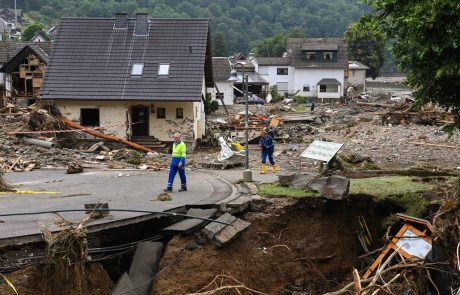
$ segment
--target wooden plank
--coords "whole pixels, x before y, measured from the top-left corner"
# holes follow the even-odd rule
[[[456,149],[460,150],[460,146],[447,145],[439,144],[422,143],[418,142],[409,142],[409,144],[413,144],[417,146],[421,146],[432,147],[441,148],[452,149]]]

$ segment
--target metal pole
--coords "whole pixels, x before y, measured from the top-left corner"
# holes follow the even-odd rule
[[[14,2],[15,16],[15,26],[17,29],[17,13],[16,0]]]
[[[245,76],[244,65],[243,66],[243,72],[242,70],[243,76],[243,86],[245,101],[245,170],[249,169],[249,157],[248,134],[248,109],[248,105],[247,86],[248,80],[247,82],[247,77]]]

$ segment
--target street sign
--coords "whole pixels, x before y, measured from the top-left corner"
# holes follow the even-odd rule
[[[224,94],[222,93],[216,93],[216,99],[222,100],[223,98],[224,100]]]
[[[322,161],[328,163],[335,155],[339,151],[343,144],[315,140],[304,150],[300,156],[304,158],[308,158]]]

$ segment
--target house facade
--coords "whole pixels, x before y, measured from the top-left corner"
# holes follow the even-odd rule
[[[215,84],[214,87],[208,88],[207,90],[211,95],[214,100],[217,100],[220,105],[223,103],[220,99],[216,99],[216,93],[221,93],[223,96],[223,101],[226,106],[230,106],[234,104],[234,81],[229,81],[231,70],[231,64],[228,57],[213,57],[212,59],[214,80]]]
[[[213,71],[215,83],[215,87],[208,89],[208,93],[211,93],[213,99],[216,99],[216,94],[219,92],[223,94],[223,98],[225,105],[233,105],[235,98],[242,97],[243,95],[243,67],[245,76],[248,78],[248,93],[264,98],[268,92],[268,81],[265,79],[255,71],[255,66],[242,53],[236,54],[238,55],[227,57],[213,57]],[[234,70],[236,74],[235,81],[230,80],[232,72]],[[222,102],[218,99],[216,100],[221,104]]]
[[[3,99],[14,99],[17,104],[25,105],[38,97],[44,74],[46,71],[49,55],[53,44],[50,42],[43,42],[39,43],[27,42],[2,41],[0,44],[0,85],[2,92]]]
[[[255,66],[258,73],[269,82],[270,87],[277,85],[278,90],[281,94],[285,93],[321,99],[337,99],[343,97],[345,93],[348,74],[347,47],[341,38],[293,38],[288,40],[287,57],[277,58],[252,58],[251,61]]]
[[[23,13],[21,9],[16,9],[5,8],[1,8],[0,11],[0,18],[4,20],[8,26],[9,28],[14,29],[21,26],[23,21],[22,19],[23,17]]]
[[[102,127],[104,132],[135,141],[140,138],[153,138],[169,142],[174,132],[182,132],[186,141],[192,141],[205,135],[205,119],[203,99],[207,88],[213,86],[211,51],[209,33],[209,21],[205,19],[150,19],[147,14],[140,13],[134,18],[130,18],[125,14],[117,14],[115,18],[101,19],[66,18],[61,20],[41,93],[43,99],[54,101],[63,116],[83,126],[92,127]]]
[[[349,69],[349,73],[348,82],[349,85],[356,85],[361,86],[365,85],[366,73],[367,70],[369,70],[369,67],[357,61],[349,61],[349,66],[348,64]]]

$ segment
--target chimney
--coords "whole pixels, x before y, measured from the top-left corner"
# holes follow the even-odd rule
[[[127,29],[128,23],[128,14],[126,13],[117,13],[115,14],[114,29]]]
[[[136,16],[136,22],[135,26],[134,35],[141,36],[148,36],[149,34],[149,23],[148,14],[146,13],[137,13]]]

